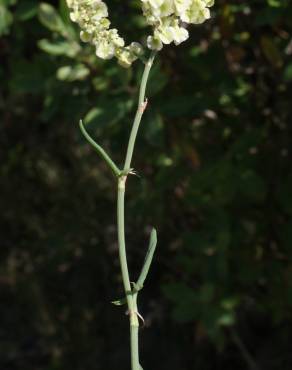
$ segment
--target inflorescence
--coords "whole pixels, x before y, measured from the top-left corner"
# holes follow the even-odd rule
[[[95,46],[97,56],[103,59],[109,59],[116,57],[121,65],[125,67],[129,67],[138,58],[143,54],[143,48],[141,44],[134,42],[125,47],[125,41],[119,34],[117,29],[110,27],[110,22],[108,18],[108,9],[106,4],[101,0],[67,0],[68,7],[70,8],[70,16],[72,21],[78,23],[81,29],[80,37],[82,41],[89,42]],[[161,50],[164,44],[169,44],[173,42],[177,45],[188,39],[189,35],[187,29],[185,28],[187,24],[199,24],[210,18],[210,12],[209,7],[213,6],[214,0],[141,0],[143,13],[146,19],[146,23],[153,27],[153,35],[147,37],[147,47],[152,50]]]

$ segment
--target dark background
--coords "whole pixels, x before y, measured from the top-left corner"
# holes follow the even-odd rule
[[[132,177],[128,180],[126,210],[126,235],[132,281],[136,278],[144,258],[151,225],[158,228],[158,250],[144,290],[140,293],[140,310],[147,322],[141,333],[141,361],[145,370],[287,370],[292,368],[292,172],[291,168],[292,44],[292,5],[290,0],[217,0],[212,12],[212,19],[203,25],[190,27],[190,38],[182,46],[166,46],[156,60],[149,84],[149,105],[139,133],[133,164],[141,178]],[[132,69],[125,70],[114,62],[97,60],[90,46],[79,42],[78,30],[68,19],[65,1],[50,1],[56,9],[47,18],[39,12],[40,2],[35,0],[0,0],[0,177],[0,370],[129,370],[128,323],[124,308],[114,306],[109,302],[123,296],[117,249],[114,180],[105,165],[84,140],[78,129],[78,120],[82,118],[93,136],[108,150],[117,163],[122,163],[137,99],[137,88],[143,65],[137,62]],[[111,1],[107,2],[112,15],[111,19],[128,41],[138,41],[148,32],[141,18],[138,1]]]

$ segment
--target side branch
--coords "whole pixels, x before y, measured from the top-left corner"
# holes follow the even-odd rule
[[[108,165],[116,177],[119,177],[121,173],[121,171],[112,160],[102,147],[94,141],[91,137],[87,132],[83,124],[82,120],[80,120],[79,125],[82,133],[86,139],[97,152],[105,161]]]
[[[153,228],[151,232],[148,250],[146,255],[145,260],[138,279],[136,283],[135,282],[135,287],[136,291],[138,291],[142,289],[146,278],[148,274],[156,248],[157,242],[157,234],[156,229]]]

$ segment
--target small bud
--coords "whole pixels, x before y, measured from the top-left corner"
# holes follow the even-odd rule
[[[89,34],[89,33],[85,31],[81,31],[80,34],[80,39],[84,42],[90,42],[92,38],[91,34]]]
[[[132,53],[138,57],[142,56],[144,52],[143,48],[141,44],[137,42],[132,42],[129,47],[131,52]]]
[[[148,36],[147,41],[147,47],[152,50],[156,50],[158,51],[162,49],[163,45],[160,39],[158,38],[156,38],[152,36]]]

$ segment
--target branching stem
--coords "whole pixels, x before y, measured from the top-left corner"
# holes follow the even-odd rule
[[[141,366],[139,360],[139,351],[138,338],[139,324],[137,302],[137,296],[138,292],[134,285],[132,289],[129,274],[126,253],[125,235],[124,216],[124,205],[126,181],[129,173],[136,139],[141,119],[146,108],[147,102],[145,99],[145,95],[147,83],[151,67],[154,61],[155,53],[152,53],[148,61],[146,62],[140,87],[138,105],[135,117],[129,139],[124,167],[122,176],[118,176],[117,193],[117,219],[118,233],[119,255],[124,289],[127,301],[130,325],[131,364],[131,370],[141,370]],[[144,275],[148,272],[149,266],[141,270],[145,272],[142,277],[144,283]]]
[[[137,134],[142,117],[147,105],[147,99],[145,99],[146,88],[149,75],[155,56],[155,52],[152,52],[148,60],[145,65],[140,87],[138,105],[135,117],[129,139],[125,161],[123,170],[120,170],[110,157],[100,145],[96,143],[86,130],[81,120],[80,127],[82,133],[86,139],[107,164],[117,179],[117,223],[118,233],[119,257],[125,294],[125,298],[112,303],[120,305],[127,301],[130,326],[131,363],[131,370],[142,370],[139,360],[139,346],[138,341],[139,321],[139,317],[143,319],[138,311],[137,304],[138,293],[142,288],[150,267],[156,246],[157,238],[155,229],[152,230],[147,254],[139,277],[136,283],[131,283],[129,275],[126,251],[125,234],[125,214],[124,210],[126,181],[129,174],[136,174],[131,165],[132,158]]]

